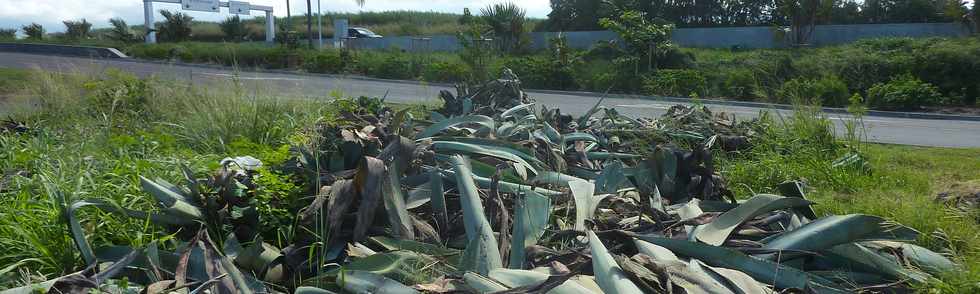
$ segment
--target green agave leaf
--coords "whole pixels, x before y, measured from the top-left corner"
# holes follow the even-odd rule
[[[302,287],[298,287],[294,293],[295,294],[337,294],[334,292],[314,287],[304,286]]]
[[[608,293],[617,293],[625,294],[638,293],[643,293],[626,275],[593,231],[588,231],[589,244],[591,248],[593,271],[596,277],[596,280],[603,292]]]
[[[602,171],[596,179],[595,184],[596,188],[596,192],[607,194],[612,194],[617,192],[627,181],[626,175],[624,173],[624,167],[622,161],[617,161],[604,167]]]
[[[410,287],[388,278],[371,272],[351,270],[345,270],[340,275],[337,282],[347,293],[362,294],[384,293],[387,294],[413,294],[419,292]]]
[[[661,246],[637,239],[634,239],[634,243],[640,253],[644,254],[658,261],[680,261],[680,259],[671,251]]]
[[[448,212],[446,206],[446,202],[443,183],[441,174],[437,171],[430,172],[430,196],[434,217],[436,218],[436,222],[439,227],[438,230],[442,232],[447,231],[449,226],[448,217]]]
[[[515,217],[512,236],[512,242],[510,250],[509,268],[519,269],[523,268],[526,257],[526,248],[536,244],[547,228],[549,219],[551,214],[551,199],[532,191],[526,191],[519,199],[515,205]]]
[[[518,194],[519,193],[532,190],[540,194],[551,197],[564,195],[565,193],[557,191],[533,187],[533,186],[518,184],[512,182],[500,181],[498,189],[499,188],[501,192]],[[483,189],[490,189],[491,185],[491,179],[474,174],[470,177]],[[456,179],[456,173],[451,170],[446,170],[445,173],[449,175],[448,179],[455,181]],[[438,155],[437,154],[437,159],[443,160]],[[444,159],[449,162],[449,156]]]
[[[817,251],[830,248],[836,245],[854,242],[860,240],[876,240],[881,239],[904,240],[915,240],[919,233],[907,227],[891,223],[879,217],[859,214],[850,215],[835,215],[822,218],[809,223],[795,230],[786,232],[768,242],[765,247],[769,249],[803,251]],[[771,260],[777,257],[777,253],[763,256]],[[789,256],[784,253],[781,257],[785,260]]]
[[[569,182],[576,180],[584,180],[579,178],[569,175],[553,171],[543,171],[543,172],[531,180],[530,183],[536,185],[547,184],[566,187],[569,187]]]
[[[642,155],[624,153],[608,152],[604,152],[595,151],[591,152],[587,152],[588,158],[594,160],[599,160],[620,159],[633,159],[642,158]]]
[[[703,226],[696,236],[697,240],[711,245],[718,246],[722,245],[728,238],[731,233],[743,223],[758,216],[772,211],[796,207],[810,206],[810,202],[801,198],[762,194],[754,196],[733,209],[722,214],[716,219],[710,223]]]
[[[846,260],[842,266],[847,268],[851,268],[855,266],[870,270],[874,273],[877,273],[895,279],[906,279],[922,283],[928,281],[931,277],[926,273],[911,269],[906,268],[893,256],[886,256],[870,249],[857,243],[849,243],[836,246],[822,253],[830,258]]]
[[[399,162],[396,160],[390,163],[383,185],[384,200],[384,204],[392,231],[393,236],[409,240],[415,239],[415,234],[413,225],[405,204],[405,199],[402,193],[400,181],[399,168]]]
[[[470,144],[481,146],[485,148],[492,148],[509,152],[522,158],[539,166],[544,166],[543,162],[537,158],[531,155],[535,152],[528,148],[509,141],[495,139],[468,137],[435,137],[431,139],[436,142],[454,142]]]
[[[469,161],[465,157],[457,155],[450,158],[455,172],[457,185],[461,198],[460,200],[464,218],[464,227],[469,241],[465,249],[461,269],[470,270],[483,275],[487,274],[490,270],[502,267],[502,261],[497,242],[489,222],[486,218],[480,197],[469,166]]]
[[[489,273],[489,277],[507,287],[514,288],[539,285],[548,279],[549,275],[544,273],[527,270],[505,269],[495,269]],[[569,280],[554,288],[546,292],[548,294],[594,294],[596,293],[586,288],[574,281]]]
[[[578,141],[585,141],[591,143],[586,147],[586,151],[590,151],[597,146],[599,140],[592,134],[576,132],[577,133],[567,133],[562,136],[562,142],[563,150],[567,150],[570,143]]]
[[[165,182],[154,182],[144,177],[140,176],[140,180],[144,191],[149,193],[156,198],[168,213],[192,221],[199,221],[203,220],[203,215],[200,209],[196,206],[188,202],[185,196],[180,194],[176,191],[166,187],[171,185]]]
[[[463,116],[455,117],[439,121],[428,127],[419,133],[416,137],[417,139],[433,137],[433,136],[450,128],[462,125],[469,125],[476,124],[482,126],[484,131],[495,129],[495,123],[493,119],[489,117],[481,115],[469,115],[467,116]]]
[[[944,273],[958,269],[957,265],[949,259],[940,254],[923,247],[912,244],[904,243],[901,245],[902,255],[917,267],[931,274],[940,275]]]
[[[811,283],[818,282],[825,284],[833,284],[828,281],[813,277],[802,271],[786,266],[750,257],[738,251],[722,247],[718,247],[689,241],[669,239],[657,236],[641,235],[638,239],[666,248],[677,254],[698,259],[712,266],[738,270],[747,274],[758,281],[773,282],[776,287],[782,289],[788,288],[805,289],[811,289]]]
[[[530,103],[526,104],[522,104],[518,105],[506,110],[502,113],[499,116],[503,119],[513,116],[519,112],[523,110],[526,110],[533,107],[536,103]],[[533,110],[529,110],[525,112],[528,113],[533,114]]]
[[[585,224],[586,220],[590,220],[594,218],[594,214],[597,207],[600,202],[607,197],[611,195],[607,194],[599,195],[594,195],[595,189],[595,185],[587,181],[581,180],[577,180],[569,182],[570,189],[572,193],[576,208],[576,217],[574,229],[578,231],[585,231],[586,229]]]
[[[524,168],[536,175],[538,174],[537,169],[527,161],[514,153],[517,151],[507,150],[510,148],[496,147],[491,146],[487,147],[473,144],[454,142],[437,141],[432,144],[433,151],[440,152],[471,154],[489,156],[498,158],[518,163]]]

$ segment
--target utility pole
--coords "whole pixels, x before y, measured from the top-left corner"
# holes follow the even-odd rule
[[[318,16],[317,23],[318,21],[318,39],[319,45],[318,49],[322,49],[323,47],[323,36],[322,17],[322,13],[321,0],[317,0]]]
[[[308,45],[311,50],[313,47],[313,40],[312,19],[312,9],[311,0],[306,0],[307,6],[307,11],[308,9],[307,18],[307,23],[308,41]]]
[[[285,31],[288,32],[291,30],[291,25],[290,27],[291,21],[291,15],[290,4],[290,0],[286,0],[287,11],[286,26]]]

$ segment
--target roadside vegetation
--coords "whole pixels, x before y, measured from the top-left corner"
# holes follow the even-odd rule
[[[248,156],[263,162],[237,184],[248,198],[247,210],[232,214],[228,223],[207,223],[212,241],[230,246],[224,234],[253,234],[276,251],[290,247],[311,223],[304,222],[302,210],[317,199],[321,176],[309,177],[310,156],[324,156],[322,169],[343,170],[352,149],[343,142],[342,129],[367,130],[360,124],[384,110],[384,102],[368,98],[336,100],[332,97],[276,97],[274,93],[249,92],[240,87],[200,90],[173,81],[142,79],[111,71],[99,76],[80,76],[9,70],[1,72],[0,87],[18,95],[1,102],[9,117],[0,127],[0,244],[0,264],[9,265],[0,274],[0,289],[48,280],[84,269],[90,258],[76,244],[78,230],[99,254],[119,254],[107,248],[155,248],[165,261],[170,251],[179,254],[189,238],[209,243],[191,226],[160,226],[155,222],[90,208],[66,211],[66,205],[78,200],[103,201],[95,207],[117,207],[170,214],[174,208],[158,210],[154,192],[141,177],[183,183],[182,165],[194,176],[228,171],[221,159]],[[652,156],[664,148],[681,151],[699,147],[712,134],[719,134],[706,164],[721,178],[712,189],[692,193],[706,202],[726,187],[740,200],[762,193],[787,195],[786,181],[800,181],[818,216],[868,213],[919,231],[916,243],[950,258],[959,269],[942,273],[926,266],[927,276],[900,271],[901,277],[925,278],[908,286],[948,293],[973,293],[980,287],[980,214],[976,208],[979,176],[980,150],[913,147],[861,143],[860,121],[852,121],[841,139],[835,138],[831,123],[811,108],[801,106],[793,117],[764,116],[758,121],[736,123],[715,117],[699,107],[681,108],[659,120],[660,127],[645,133],[607,131],[618,139],[601,144]],[[349,271],[350,281],[396,281],[409,285],[431,283],[443,271],[459,264],[431,259],[433,255],[458,260],[461,248],[436,220],[427,220],[441,242],[429,241],[424,229],[416,232],[423,251],[394,251],[382,236],[347,251],[355,262],[347,267],[366,271]],[[581,243],[555,235],[559,227],[570,230],[576,214],[569,199],[554,198],[551,228],[540,240],[561,243],[555,250],[576,250]],[[631,213],[628,202],[616,201],[600,204],[592,225],[608,227]],[[495,177],[492,165],[473,161],[475,172],[496,180],[523,182],[514,165],[498,165]],[[277,282],[270,287],[282,292],[300,284],[343,288],[366,284],[335,284],[330,274],[308,281]],[[416,117],[424,129],[432,106],[393,106],[402,118]],[[277,276],[245,259],[233,259],[245,275],[267,280]],[[494,111],[483,108],[468,110],[463,102],[444,97],[440,116],[467,111]],[[489,199],[481,201],[493,223],[499,223],[500,206]],[[609,251],[619,254],[631,246],[604,238]],[[218,246],[213,254],[245,256],[244,252]],[[573,174],[587,161],[565,158]],[[373,253],[385,259],[398,256],[401,263],[389,264],[366,256]],[[686,194],[675,194],[659,181],[664,200]],[[631,123],[607,117],[588,124]],[[172,277],[173,269],[164,261],[161,279]],[[607,289],[606,276],[595,271],[600,289]],[[557,258],[575,272],[578,261]],[[341,174],[328,172],[322,181],[337,181]],[[135,286],[136,280],[111,283],[116,287]],[[591,162],[602,163],[599,152],[590,152]],[[410,135],[413,131],[388,128],[388,132]],[[372,267],[394,265],[397,269],[389,272]],[[371,131],[367,131],[363,144],[372,145]],[[556,158],[538,157],[550,167]],[[419,192],[411,189],[404,194],[412,200]],[[545,184],[540,193],[559,188]],[[221,194],[221,187],[201,186]],[[463,191],[447,190],[452,195],[465,196]],[[398,227],[372,233],[386,235]],[[434,209],[426,204],[411,211]],[[421,262],[434,267],[419,271]],[[499,270],[489,275],[500,282]],[[463,234],[462,226],[451,231]],[[640,269],[626,267],[630,274]]]

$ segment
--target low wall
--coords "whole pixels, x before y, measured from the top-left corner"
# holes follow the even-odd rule
[[[820,25],[816,26],[809,42],[816,46],[823,46],[847,43],[862,39],[884,37],[956,37],[965,36],[970,33],[968,28],[959,23],[907,23],[901,24]],[[681,28],[674,31],[672,38],[675,44],[685,47],[714,48],[729,48],[735,46],[746,48],[777,48],[786,46],[786,42],[777,37],[773,27],[722,27],[720,28]],[[362,49],[384,49],[395,48],[410,51],[422,52],[435,51],[456,51],[461,48],[455,36],[449,35],[430,36],[428,41],[418,37],[392,37],[350,40],[348,44],[353,48]],[[554,32],[535,32],[530,34],[531,48],[536,50],[548,48],[550,39],[563,35],[571,48],[588,49],[598,42],[619,41],[618,35],[610,31],[577,31],[560,33]]]
[[[16,43],[0,43],[0,52],[33,53],[39,54],[54,55],[76,56],[83,57],[110,58],[128,58],[126,55],[116,49],[112,48],[95,47],[48,44]]]

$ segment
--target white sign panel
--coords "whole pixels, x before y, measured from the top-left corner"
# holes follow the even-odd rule
[[[247,2],[235,1],[229,1],[229,12],[233,14],[250,15],[251,13],[251,8],[249,3]]]
[[[181,3],[184,10],[198,11],[207,12],[220,12],[220,7],[219,0],[181,0]]]

